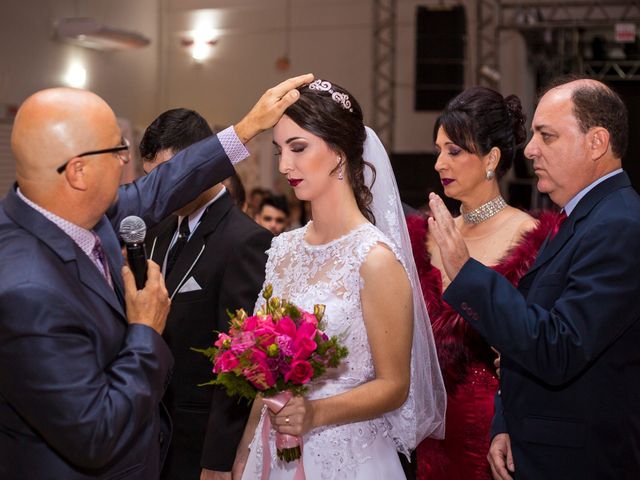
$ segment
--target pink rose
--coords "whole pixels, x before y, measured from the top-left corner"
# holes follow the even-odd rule
[[[256,327],[259,321],[259,320],[258,316],[252,316],[245,319],[242,325],[242,331],[246,332],[251,331],[253,331]]]
[[[302,322],[306,323],[310,323],[314,325],[315,327],[316,325],[317,327],[318,321],[315,315],[311,313],[307,312],[303,312],[302,317]]]
[[[260,329],[261,328],[268,329],[274,331],[275,329],[275,324],[271,315],[267,315],[269,316],[265,316],[259,317],[258,325]]]
[[[263,329],[259,329],[254,332],[255,339],[254,340],[255,344],[255,348],[260,350],[265,351],[273,344],[276,343],[276,334],[271,331]]]
[[[253,333],[251,332],[246,332],[239,335],[232,337],[231,350],[235,355],[240,355],[246,350],[252,347],[255,343]]]
[[[294,341],[294,358],[304,360],[308,359],[311,354],[317,349],[317,345],[314,339],[316,335],[317,329],[312,323],[302,323],[297,331],[296,337]]]
[[[309,338],[305,337],[300,337],[302,338],[297,338],[294,342],[294,358],[297,360],[304,360],[308,359],[311,354],[318,348],[316,342]]]
[[[313,369],[310,363],[306,361],[302,360],[294,360],[291,364],[289,372],[284,377],[285,381],[290,381],[296,384],[302,385],[308,382],[312,378],[313,374]]]
[[[310,339],[314,339],[316,335],[317,331],[317,327],[313,323],[307,322],[303,322],[299,327],[296,333],[296,338],[300,338],[305,337]]]
[[[237,357],[230,351],[224,351],[216,360],[214,366],[214,373],[226,372],[230,372],[239,365],[239,361]]]
[[[275,385],[277,378],[269,363],[267,355],[263,352],[258,350],[253,350],[251,353],[251,359],[252,365],[243,370],[244,375],[257,389],[264,390]]]
[[[296,325],[290,317],[283,317],[277,324],[275,328],[276,332],[286,335],[292,338],[296,338]]]

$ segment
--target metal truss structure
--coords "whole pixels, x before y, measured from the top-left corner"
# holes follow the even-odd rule
[[[394,145],[396,62],[396,22],[397,0],[373,0],[373,6],[374,10],[373,15],[374,20],[373,25],[373,86],[372,90],[373,110],[372,126],[388,151],[392,151]]]
[[[475,82],[489,86],[497,87],[499,82],[499,53],[500,49],[499,32],[506,29],[520,31],[527,41],[530,56],[538,71],[543,70],[550,76],[569,72],[586,74],[602,80],[640,80],[640,59],[590,59],[584,57],[585,33],[599,29],[613,28],[616,23],[640,23],[640,0],[565,0],[561,3],[544,0],[477,0],[477,16],[478,20],[477,47],[478,68]]]
[[[504,30],[517,30],[523,35],[527,43],[531,63],[548,77],[564,73],[581,73],[603,80],[640,80],[640,55],[634,59],[605,59],[585,58],[585,32],[611,28],[617,23],[634,23],[640,26],[640,0],[565,0],[561,3],[549,0],[476,0],[476,70],[472,76],[473,83],[499,88],[500,76],[500,32]],[[394,145],[396,65],[396,22],[397,0],[373,0],[373,29],[372,124],[385,146],[391,151]]]
[[[497,88],[499,81],[499,35],[500,27],[499,23],[500,19],[500,0],[477,0],[476,7],[477,22],[476,39],[477,70],[474,84],[482,85],[493,88]]]

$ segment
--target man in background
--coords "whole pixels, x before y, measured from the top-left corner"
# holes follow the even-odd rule
[[[273,235],[253,221],[236,206],[227,189],[219,182],[150,231],[147,237],[147,249],[151,259],[161,266],[172,303],[163,336],[175,358],[174,373],[164,398],[173,423],[173,438],[161,477],[166,480],[230,478],[237,445],[242,435],[251,408],[247,403],[228,396],[222,386],[197,386],[210,380],[212,366],[205,356],[191,349],[211,346],[218,332],[228,332],[229,318],[226,312],[242,308],[252,313],[264,280],[266,256]],[[157,168],[180,151],[213,134],[207,122],[195,111],[179,108],[164,112],[146,129],[140,144],[143,167],[147,173]]]
[[[254,218],[258,224],[269,230],[276,236],[283,232],[289,224],[289,206],[285,195],[269,195],[262,200],[259,208]]]

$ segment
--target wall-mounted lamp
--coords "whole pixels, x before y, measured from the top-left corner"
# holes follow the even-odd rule
[[[87,72],[85,68],[78,62],[73,62],[69,67],[69,68],[64,76],[64,81],[68,86],[76,88],[84,88],[86,84],[87,76]]]
[[[182,45],[190,49],[190,53],[193,59],[198,62],[202,62],[211,56],[213,46],[217,44],[216,34],[217,32],[209,26],[211,24],[205,19],[200,19],[198,24],[189,37],[182,39]]]
[[[198,62],[202,62],[211,56],[212,48],[214,46],[219,42],[213,39],[205,40],[194,38],[184,38],[181,42],[182,46],[190,49],[190,53],[193,59]]]

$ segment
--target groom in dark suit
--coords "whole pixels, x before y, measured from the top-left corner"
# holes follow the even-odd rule
[[[640,199],[621,166],[628,135],[626,108],[618,96],[602,83],[585,79],[557,83],[542,96],[532,122],[533,136],[525,150],[538,178],[538,190],[547,193],[567,217],[543,247],[531,270],[521,278],[516,291],[505,278],[471,258],[440,199],[432,194],[430,204],[435,218],[428,220],[442,253],[445,269],[452,280],[443,297],[501,353],[501,392],[497,397],[489,459],[495,479],[640,479],[640,207]]]
[[[118,189],[122,168],[129,158],[114,112],[101,98],[87,91],[54,88],[33,94],[20,107],[12,130],[12,147],[16,161],[16,182],[0,205],[0,479],[113,479],[148,480],[158,478],[169,441],[167,423],[162,421],[161,398],[170,379],[173,358],[161,335],[170,303],[158,265],[148,261],[148,278],[144,288],[138,291],[129,268],[121,269],[123,262],[116,231],[123,216],[138,215],[151,226],[233,172],[232,160],[239,161],[247,155],[242,144],[259,132],[273,125],[299,94],[293,89],[313,79],[306,75],[282,83],[267,92],[240,123],[179,153],[176,158],[142,179]]]
[[[228,310],[244,309],[251,313],[264,280],[266,256],[272,237],[268,230],[262,228],[235,206],[227,189],[220,183],[215,185],[153,229],[147,237],[147,249],[151,259],[161,266],[172,303],[163,336],[175,358],[174,374],[164,397],[173,423],[173,438],[161,478],[169,480],[230,478],[237,445],[242,435],[251,408],[247,403],[228,396],[223,388],[218,386],[197,386],[211,379],[211,364],[204,356],[190,349],[211,346],[217,331],[228,331]],[[178,108],[164,112],[145,131],[140,146],[145,171],[149,172],[188,146],[212,135],[212,131],[206,121],[195,111]]]

